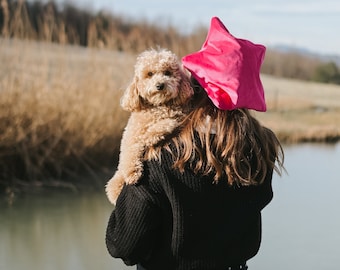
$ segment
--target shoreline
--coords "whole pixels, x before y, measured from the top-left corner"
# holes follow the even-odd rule
[[[340,141],[340,86],[336,85],[316,83],[290,79],[278,78],[266,75],[261,75],[265,91],[267,106],[267,112],[263,113],[255,112],[255,117],[265,126],[273,130],[282,142],[289,144],[309,142],[324,143],[335,143]]]

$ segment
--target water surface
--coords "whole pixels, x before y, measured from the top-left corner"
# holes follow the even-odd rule
[[[249,270],[264,270],[268,269],[283,270],[338,270],[340,266],[340,208],[340,176],[339,172],[340,156],[340,144],[334,145],[320,145],[304,144],[285,148],[287,174],[282,177],[274,176],[273,182],[274,192],[274,198],[270,205],[263,210],[263,235],[262,244],[259,254],[249,262]],[[107,253],[104,240],[106,224],[113,207],[107,202],[104,193],[96,193],[80,194],[68,192],[59,193],[33,194],[19,197],[11,207],[0,202],[0,269],[13,270],[90,270],[94,269],[107,270],[127,270],[136,268],[124,266],[121,260],[111,258]]]
[[[340,175],[339,171],[340,159],[340,144],[334,145],[319,145],[304,144],[285,148],[286,156],[286,168],[289,173],[281,178],[276,176],[273,180],[274,198],[272,202],[263,212],[263,240],[259,254],[249,262],[250,270],[272,269],[281,270],[333,270],[340,269],[340,235],[339,231],[340,225]]]

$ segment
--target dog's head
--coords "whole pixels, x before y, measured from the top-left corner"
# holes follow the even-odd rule
[[[144,52],[139,55],[135,66],[135,72],[133,80],[126,90],[121,100],[121,104],[122,108],[128,111],[139,111],[146,108],[160,105],[175,106],[180,106],[185,104],[193,94],[193,90],[190,84],[189,78],[185,74],[175,54],[168,50],[162,49],[156,50],[152,49]]]

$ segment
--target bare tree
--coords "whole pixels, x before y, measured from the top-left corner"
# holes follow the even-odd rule
[[[1,0],[0,5],[0,9],[2,13],[3,17],[3,26],[1,30],[1,35],[4,37],[8,37],[9,32],[8,34],[9,17],[9,9],[7,0]]]

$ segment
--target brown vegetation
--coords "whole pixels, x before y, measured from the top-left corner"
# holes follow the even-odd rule
[[[134,21],[102,12],[95,14],[89,11],[83,10],[67,3],[61,9],[52,1],[48,3],[6,0],[1,0],[0,13],[0,27],[2,36],[6,37],[54,42],[54,43],[79,45],[87,47],[108,48],[114,50],[132,53],[138,53],[148,48],[156,46],[166,47],[174,51],[176,54],[181,55],[197,50],[204,40],[206,33],[206,29],[197,29],[193,34],[187,35],[181,34],[170,25],[166,26],[157,26],[146,21]]]
[[[119,146],[122,130],[125,125],[127,114],[122,112],[119,105],[121,89],[127,82],[133,69],[134,57],[103,50],[97,51],[73,47],[61,47],[57,45],[32,42],[23,42],[16,40],[0,40],[0,61],[7,64],[0,66],[0,186],[6,187],[52,185],[80,186],[88,183],[89,177],[91,186],[96,185],[102,187],[104,179],[98,179],[97,173],[106,171],[112,173]],[[56,182],[52,179],[65,179],[72,178],[71,182]],[[83,178],[87,174],[87,179]]]

